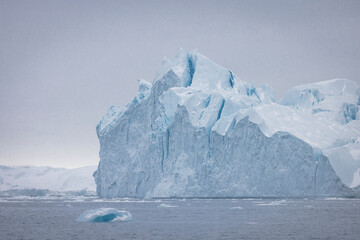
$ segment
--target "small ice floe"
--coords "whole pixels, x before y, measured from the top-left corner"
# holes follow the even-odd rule
[[[334,197],[330,197],[328,198],[324,198],[324,200],[332,200],[330,201],[337,200],[335,201],[342,200],[350,200],[346,198]]]
[[[236,206],[231,208],[232,209],[240,209],[238,210],[244,209],[240,206]]]
[[[79,222],[123,222],[132,220],[132,215],[127,211],[120,211],[116,209],[112,208],[101,208],[93,210],[88,210],[86,211],[77,218],[78,223]]]
[[[113,198],[109,199],[103,198],[96,198],[98,199],[93,199],[92,202],[96,202],[117,203],[144,203],[151,202],[153,201],[149,201],[142,199],[141,200],[128,198]]]
[[[169,208],[173,208],[178,207],[177,205],[163,204],[165,203],[161,204],[157,207]]]
[[[256,205],[261,206],[273,206],[286,205],[286,200],[278,200],[280,201],[266,202],[262,202],[256,203]]]

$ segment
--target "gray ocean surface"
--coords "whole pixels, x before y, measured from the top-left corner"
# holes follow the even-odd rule
[[[110,200],[87,197],[79,197],[75,198],[52,198],[48,199],[38,198],[0,198],[0,240],[17,239],[360,239],[360,199],[338,199],[334,198],[324,199],[162,199],[148,200],[116,199]],[[76,220],[85,210],[106,207],[129,211],[132,215],[133,220],[126,222],[113,222],[103,223],[77,222]]]

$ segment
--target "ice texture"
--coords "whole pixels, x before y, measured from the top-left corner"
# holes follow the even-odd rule
[[[78,223],[79,222],[121,222],[128,221],[132,220],[132,214],[127,211],[120,211],[116,209],[112,208],[100,208],[98,209],[92,210],[88,210],[86,211],[77,218]]]
[[[349,187],[357,176],[353,174],[360,168],[359,146],[360,132],[359,116],[360,92],[358,84],[348,80],[333,80],[296,87],[288,92],[279,103],[275,103],[274,93],[271,87],[267,85],[256,87],[249,83],[241,80],[231,71],[216,64],[196,51],[187,52],[179,48],[176,55],[169,59],[164,59],[152,85],[140,83],[139,96],[124,107],[112,107],[96,128],[100,143],[100,160],[98,168],[94,175],[97,186],[97,195],[104,197],[245,197],[348,196],[355,194]],[[347,152],[351,158],[343,156],[341,152]]]

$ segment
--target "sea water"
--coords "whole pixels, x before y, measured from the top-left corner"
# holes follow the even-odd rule
[[[0,239],[6,240],[11,239],[360,239],[360,199],[339,199],[335,198],[327,199],[156,199],[146,200],[124,199],[79,198],[4,198],[0,199]],[[99,208],[113,208],[130,212],[133,220],[125,222],[109,222],[105,223],[79,222],[75,220],[85,211]]]

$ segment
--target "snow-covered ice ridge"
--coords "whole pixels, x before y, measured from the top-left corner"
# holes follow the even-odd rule
[[[96,128],[100,143],[100,160],[98,168],[94,174],[98,195],[105,197],[258,197],[274,196],[285,197],[310,196],[353,196],[355,191],[351,188],[360,185],[360,111],[360,86],[352,81],[340,79],[299,86],[288,91],[279,103],[275,103],[273,89],[269,86],[256,87],[249,83],[239,79],[229,70],[218,65],[196,51],[186,52],[180,48],[174,57],[164,60],[152,84],[139,79],[139,94],[125,107],[112,106]]]

